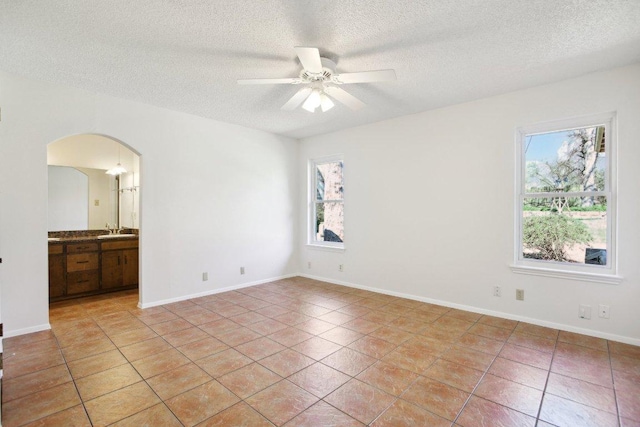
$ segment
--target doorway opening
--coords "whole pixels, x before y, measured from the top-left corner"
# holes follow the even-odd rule
[[[139,245],[140,229],[140,155],[124,143],[109,136],[93,134],[80,134],[62,138],[47,145],[48,183],[49,309],[50,321],[70,319],[89,314],[99,306],[102,313],[121,305],[128,310],[140,301]]]

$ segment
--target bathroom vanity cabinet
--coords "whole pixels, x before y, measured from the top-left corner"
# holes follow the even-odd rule
[[[97,239],[86,239],[82,241],[61,241],[49,243],[49,300],[53,301],[120,290],[131,289],[138,287],[138,242],[137,238],[108,239],[108,241]]]

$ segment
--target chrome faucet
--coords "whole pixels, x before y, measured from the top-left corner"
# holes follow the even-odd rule
[[[121,230],[122,229],[117,228],[117,224],[113,224],[113,228],[110,223],[106,223],[106,228],[110,235],[111,234],[119,234]]]

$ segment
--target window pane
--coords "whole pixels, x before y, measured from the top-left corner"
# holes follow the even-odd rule
[[[319,168],[316,168],[316,199],[318,200],[322,200],[324,199],[325,189],[324,191],[325,186],[325,182],[324,177]]]
[[[317,200],[343,200],[343,163],[338,161],[317,165],[316,190],[316,194]]]
[[[604,126],[580,128],[572,130],[538,134],[526,135],[523,142],[524,146],[526,167],[525,176],[525,191],[529,193],[548,192],[570,192],[605,191],[606,158]]]
[[[608,244],[607,239],[607,202],[605,197],[592,197],[587,204],[583,198],[556,197],[558,198],[529,198],[524,200],[522,218],[522,239],[523,245],[522,252],[524,258],[584,264],[606,265]]]
[[[323,203],[316,203],[315,241],[344,242],[344,227],[343,223],[344,217],[344,204],[341,202],[325,202]]]

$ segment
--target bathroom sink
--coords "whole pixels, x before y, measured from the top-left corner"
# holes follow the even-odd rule
[[[53,242],[60,241],[60,238],[53,237],[49,237],[48,240],[49,242]]]
[[[117,238],[132,237],[137,235],[135,234],[110,234],[108,235],[100,235],[96,237],[99,239],[112,239]]]

